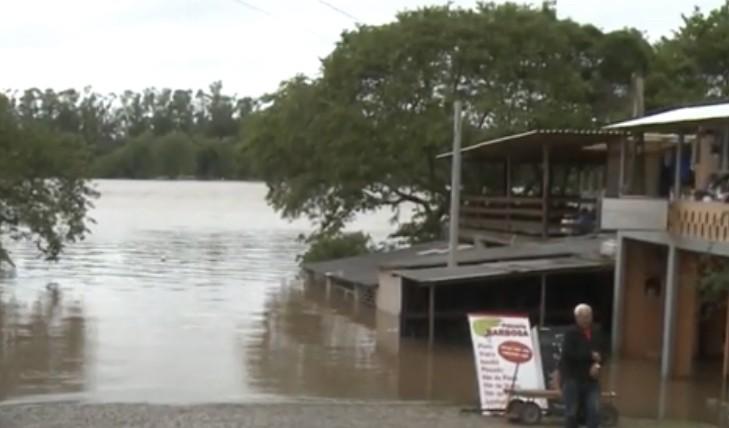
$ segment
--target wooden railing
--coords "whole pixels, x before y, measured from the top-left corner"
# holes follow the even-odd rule
[[[588,205],[595,206],[597,200],[572,197],[551,197],[548,203],[548,209],[544,210],[544,203],[541,197],[499,197],[465,196],[462,202],[460,224],[461,228],[475,230],[485,230],[537,236],[542,235],[546,227],[548,236],[580,234],[585,232],[585,225],[576,223],[581,207]]]
[[[729,243],[729,204],[707,202],[685,201],[679,201],[671,203],[669,214],[669,230],[671,233],[690,238],[716,242]]]

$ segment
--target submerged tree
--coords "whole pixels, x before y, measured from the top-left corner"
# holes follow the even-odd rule
[[[87,214],[96,193],[86,179],[89,165],[89,154],[83,142],[77,136],[51,131],[48,127],[35,123],[23,123],[10,108],[7,98],[0,96],[0,261],[11,262],[9,253],[3,245],[3,239],[32,241],[47,260],[56,260],[66,244],[82,239],[88,231],[87,225],[89,221]]]

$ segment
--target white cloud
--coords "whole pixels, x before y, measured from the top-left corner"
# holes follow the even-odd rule
[[[42,0],[0,0],[0,55],[3,65],[0,69],[0,88],[23,88],[32,86],[61,88],[91,85],[99,91],[116,91],[154,86],[203,88],[215,80],[223,80],[225,86],[242,94],[256,95],[275,89],[279,82],[300,72],[311,74],[318,70],[319,59],[331,51],[342,30],[355,26],[351,19],[314,0]],[[690,13],[694,6],[684,0],[567,0],[558,0],[559,14],[583,22],[590,22],[609,30],[630,26],[645,30],[653,39],[666,34],[680,25],[682,13]],[[426,5],[433,2],[418,0],[328,0],[332,4],[367,23],[376,24],[391,21],[397,11]],[[694,0],[704,8],[718,7],[724,0]],[[248,3],[267,11],[270,15],[253,10],[241,3]],[[455,1],[457,5],[472,6],[476,1]]]

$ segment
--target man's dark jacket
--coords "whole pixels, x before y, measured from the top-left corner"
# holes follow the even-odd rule
[[[593,352],[598,352],[604,360],[604,356],[601,351],[601,340],[596,330],[593,327],[590,339],[579,326],[574,326],[565,332],[562,347],[561,357],[559,366],[561,383],[571,380],[583,383],[597,381],[590,376],[590,369],[593,363]]]

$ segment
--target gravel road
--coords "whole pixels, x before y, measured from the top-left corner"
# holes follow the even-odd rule
[[[382,427],[403,428],[407,427],[428,428],[505,428],[511,426],[498,419],[491,419],[464,413],[458,408],[434,405],[377,403],[357,404],[299,404],[228,405],[162,406],[127,404],[101,404],[53,403],[53,404],[0,405],[0,428],[118,428],[122,427],[187,428],[277,428],[281,427],[312,428],[363,428]],[[688,424],[624,420],[620,426],[627,428],[671,428],[698,427],[695,423]]]

